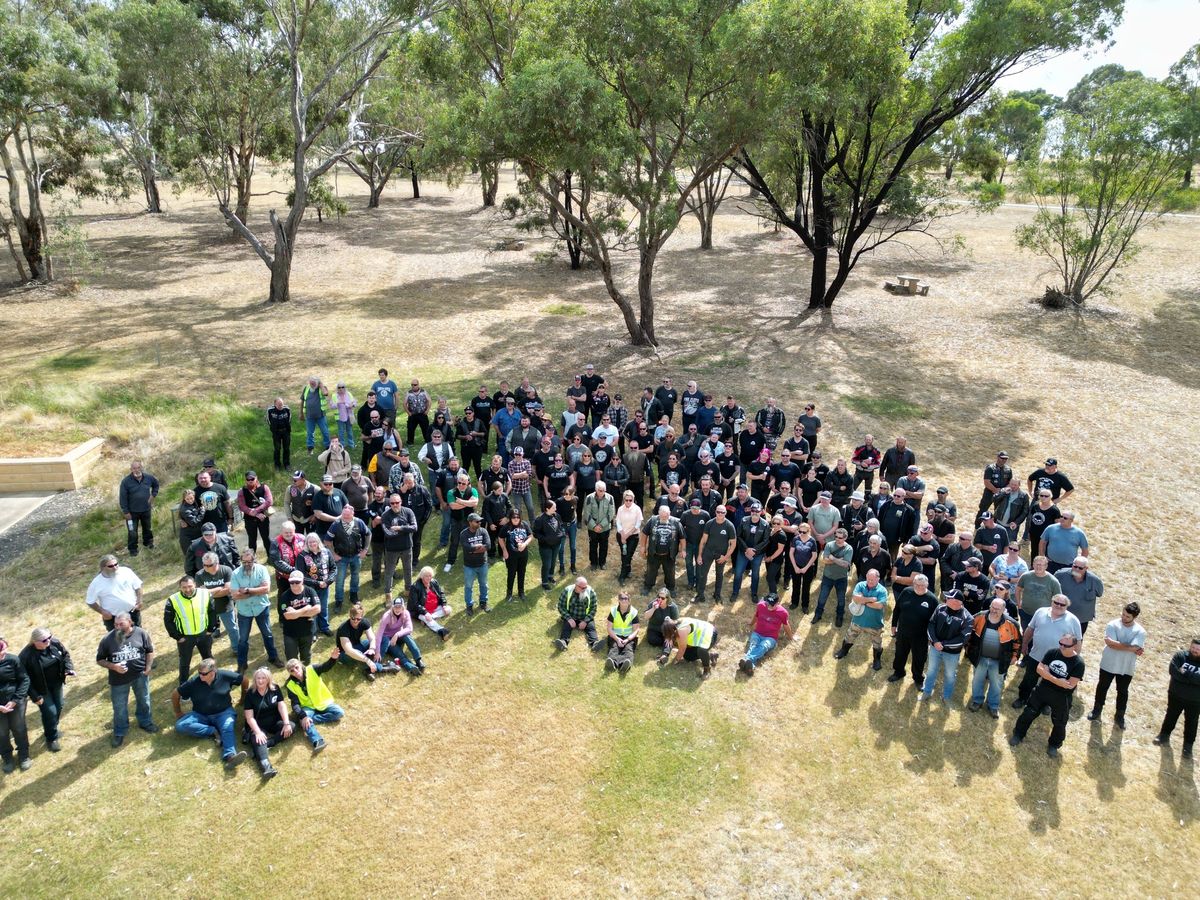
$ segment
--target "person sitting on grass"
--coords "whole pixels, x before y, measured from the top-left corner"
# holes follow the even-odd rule
[[[424,674],[425,666],[418,646],[412,636],[413,628],[413,619],[402,598],[397,597],[383,614],[376,634],[374,653],[378,659],[383,660],[390,656],[398,666],[411,675],[420,677]],[[412,656],[411,661],[406,655],[406,651]]]
[[[645,614],[649,616],[646,625],[646,640],[649,645],[660,649],[657,661],[660,665],[665,663],[670,651],[670,646],[666,641],[663,631],[663,623],[668,619],[679,620],[679,610],[677,604],[672,600],[670,592],[666,587],[662,587],[646,609]]]
[[[289,675],[285,688],[291,700],[293,717],[298,721],[312,745],[313,753],[320,753],[327,745],[315,725],[339,721],[344,715],[344,710],[334,702],[333,696],[320,677],[334,666],[341,652],[335,645],[329,657],[323,664],[305,666],[299,659],[289,659],[285,666]]]
[[[236,714],[231,701],[231,689],[242,684],[242,678],[234,671],[218,670],[215,660],[206,657],[198,665],[197,674],[178,686],[172,694],[171,700],[176,719],[175,730],[181,735],[218,740],[221,746],[223,763],[228,770],[234,768],[248,756],[247,752],[235,749],[236,738],[235,731]],[[185,714],[181,702],[184,698],[191,701],[193,710]]]
[[[707,678],[718,661],[719,653],[713,649],[717,642],[719,636],[715,627],[709,622],[694,618],[684,617],[677,621],[668,618],[663,624],[663,633],[668,646],[674,645],[675,652],[674,664],[699,660],[702,666],[700,673],[701,678]]]
[[[561,593],[557,605],[557,609],[560,619],[560,637],[554,642],[557,649],[565,651],[574,632],[581,630],[590,649],[595,650],[600,644],[595,628],[594,619],[597,607],[597,596],[585,577],[579,576],[572,585],[565,587]]]
[[[336,641],[340,651],[339,661],[350,666],[361,665],[368,681],[374,681],[376,674],[398,672],[400,668],[384,662],[376,648],[377,640],[369,619],[365,617],[361,603],[351,606],[348,619],[340,625],[336,632]],[[394,602],[404,604],[404,598],[397,598]]]
[[[756,604],[751,624],[751,632],[744,657],[739,661],[739,670],[748,676],[752,676],[761,660],[777,646],[781,629],[790,640],[794,634],[790,623],[788,610],[779,604],[779,596],[775,593],[769,593]]]
[[[260,767],[263,780],[269,780],[278,773],[269,760],[268,750],[292,735],[294,727],[290,719],[288,706],[282,690],[274,683],[270,669],[260,666],[244,684],[241,703],[245,724],[243,731],[243,743],[249,744]]]
[[[409,593],[408,609],[414,621],[420,621],[443,641],[449,638],[450,632],[438,621],[450,615],[452,611],[448,604],[443,590],[435,578],[433,568],[425,565],[420,571]]]
[[[607,618],[607,641],[608,653],[606,661],[607,668],[626,674],[632,667],[640,626],[637,609],[631,605],[630,594],[623,590],[618,595],[618,602],[610,611]]]

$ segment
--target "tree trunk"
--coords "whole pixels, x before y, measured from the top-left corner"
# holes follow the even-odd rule
[[[567,215],[563,220],[563,230],[564,240],[570,260],[570,268],[574,271],[581,269],[583,237],[580,229],[572,223],[571,219],[573,203],[572,184],[573,175],[570,169],[564,172],[563,187],[563,200]],[[552,221],[557,215],[557,209],[551,204]]]
[[[140,168],[144,189],[148,212],[152,214],[162,214],[162,209],[160,195],[152,163],[147,161]]]
[[[654,300],[652,282],[657,253],[657,249],[647,248],[640,254],[638,280],[639,314],[639,323],[642,335],[647,344],[651,346],[658,346],[654,326]]]
[[[697,211],[696,215],[699,221],[701,238],[699,246],[701,250],[711,250],[713,245],[712,243],[714,211],[709,205],[704,205]]]
[[[384,186],[383,184],[370,185],[369,197],[367,207],[369,209],[375,209],[379,207],[380,203],[380,199]]]
[[[494,207],[498,190],[499,162],[480,162],[481,183],[483,203],[484,208]]]
[[[1194,161],[1190,158],[1185,161],[1181,187],[1184,189],[1190,188],[1192,184]]]
[[[420,199],[420,189],[419,185],[418,172],[415,166],[410,168],[410,176],[412,188],[412,199]]]
[[[30,280],[20,254],[19,254],[13,241],[10,229],[11,225],[0,216],[0,226],[2,226],[6,243],[17,270],[20,282],[24,282]]]
[[[850,273],[850,268],[845,261],[839,257],[837,270],[835,275],[825,292],[822,306],[826,309],[832,308],[834,301],[844,286]]]
[[[810,295],[808,305],[809,309],[817,309],[826,306],[826,278],[828,255],[828,247],[822,244],[812,251],[812,257],[810,281]],[[828,301],[832,303],[832,297]]]
[[[278,220],[272,210],[271,217],[275,240],[268,301],[272,303],[281,303],[290,301],[290,274],[293,246],[286,233],[283,223]]]
[[[954,172],[955,164],[952,160],[946,163],[944,171],[944,178],[947,182],[951,181]]]
[[[251,182],[252,168],[240,159],[235,171],[235,199],[234,214],[244,225],[247,221],[249,205],[251,197]]]

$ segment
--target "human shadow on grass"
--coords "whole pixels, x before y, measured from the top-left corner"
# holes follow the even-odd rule
[[[1189,825],[1200,819],[1200,795],[1197,790],[1195,765],[1194,760],[1185,760],[1178,757],[1175,748],[1166,745],[1160,748],[1160,765],[1156,796],[1170,807],[1175,818],[1182,823]]]
[[[1028,827],[1031,833],[1040,835],[1056,829],[1061,825],[1061,810],[1059,804],[1059,792],[1062,761],[1049,758],[1045,752],[1045,731],[1040,728],[1034,728],[1025,742],[1011,750],[1017,774],[1021,784],[1021,791],[1015,797],[1017,805],[1029,815]]]
[[[23,773],[19,782],[16,775],[4,776],[3,785],[10,790],[0,801],[0,820],[18,812],[30,804],[40,807],[53,799],[60,791],[69,787],[99,766],[108,755],[120,752],[121,747],[115,750],[110,746],[110,734],[106,732],[74,748],[74,754],[64,763],[37,775],[38,764],[47,764],[48,758],[35,759],[35,768],[29,771],[35,776],[30,778]],[[132,734],[126,740],[127,745],[134,734],[143,735],[134,726]],[[67,748],[58,756],[69,754],[71,750]]]
[[[834,666],[835,676],[824,703],[836,718],[860,707],[865,695],[870,688],[872,681],[871,677],[873,673],[868,664],[864,666],[860,655],[856,662],[849,656],[841,660],[831,660]]]
[[[1085,771],[1095,782],[1098,798],[1103,801],[1110,801],[1114,799],[1116,790],[1124,787],[1127,782],[1122,765],[1122,750],[1124,731],[1113,726],[1106,742],[1103,737],[1103,724],[1098,720],[1087,724],[1091,727],[1086,735],[1086,757]]]

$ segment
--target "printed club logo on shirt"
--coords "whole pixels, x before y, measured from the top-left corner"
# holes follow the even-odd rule
[[[214,491],[203,491],[199,498],[201,507],[207,511],[212,511],[216,509],[218,505],[220,495]]]

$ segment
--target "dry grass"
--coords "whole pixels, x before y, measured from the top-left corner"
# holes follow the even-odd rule
[[[807,626],[751,682],[734,681],[730,658],[750,618],[746,603],[712,614],[726,641],[722,673],[701,687],[692,672],[659,672],[642,657],[628,679],[609,675],[576,644],[560,659],[551,652],[551,600],[457,625],[454,642],[427,648],[430,676],[367,686],[345,671],[333,683],[350,716],[329,731],[331,750],[313,762],[297,742],[279,754],[283,776],[261,790],[249,769],[227,779],[208,746],[164,736],[109,752],[102,677],[86,663],[98,634],[79,600],[100,548],[121,546],[119,523],[97,514],[36,557],[0,569],[5,632],[22,638],[33,623],[50,622],[86,664],[70,696],[63,754],[37,753],[32,772],[0,781],[1,844],[9,892],[110,896],[136,889],[189,897],[245,893],[249,884],[313,897],[370,886],[412,895],[1024,895],[1163,896],[1184,891],[1200,847],[1195,771],[1149,745],[1164,701],[1167,653],[1197,631],[1195,606],[1174,561],[1191,558],[1184,529],[1200,506],[1194,413],[1200,394],[1197,221],[1176,218],[1159,231],[1107,311],[1064,317],[1028,304],[1045,283],[1037,261],[1016,254],[1010,231],[1029,211],[1007,207],[991,218],[959,218],[971,257],[892,248],[863,264],[832,315],[808,314],[795,300],[804,279],[794,241],[768,233],[731,205],[719,217],[715,250],[701,253],[690,220],[663,254],[658,283],[660,350],[632,351],[595,275],[535,261],[536,241],[523,253],[490,253],[496,238],[471,186],[454,193],[431,183],[420,202],[391,197],[373,214],[356,207],[343,224],[306,227],[295,273],[295,302],[280,309],[264,305],[265,271],[197,199],[176,200],[165,218],[95,214],[87,227],[106,269],[85,274],[81,292],[12,292],[0,344],[10,381],[0,395],[0,454],[41,434],[50,442],[93,431],[111,439],[97,483],[112,483],[132,452],[175,480],[212,448],[231,471],[264,458],[268,446],[238,405],[294,395],[310,370],[362,387],[381,363],[462,402],[477,383],[532,374],[546,396],[559,395],[580,364],[593,360],[629,397],[667,372],[756,405],[770,391],[792,416],[810,398],[824,419],[827,458],[872,431],[882,444],[903,431],[932,481],[947,483],[963,511],[973,508],[982,466],[1003,446],[1023,475],[1052,452],[1079,486],[1077,508],[1107,587],[1102,620],[1130,598],[1141,601],[1151,644],[1134,685],[1127,733],[1072,722],[1063,761],[1050,765],[1040,751],[1041,727],[1016,754],[1003,745],[1013,711],[996,723],[961,710],[917,709],[911,695],[867,672],[864,647],[840,665],[831,660],[833,629]],[[894,298],[880,289],[884,276],[914,270],[934,285],[930,297]],[[176,557],[169,549],[140,563],[156,600],[165,595]],[[169,720],[170,658],[154,682],[157,716]],[[291,842],[302,835],[324,853],[302,863]],[[1085,653],[1089,699],[1100,647],[1093,637]],[[199,833],[215,852],[190,853]]]

